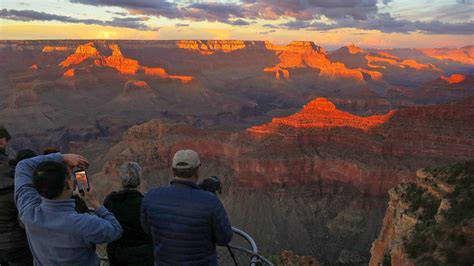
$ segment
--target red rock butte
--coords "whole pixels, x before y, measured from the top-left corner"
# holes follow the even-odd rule
[[[459,74],[453,74],[449,77],[441,76],[440,78],[450,84],[455,84],[460,83],[464,81],[465,81],[466,77],[465,75]]]
[[[68,48],[64,46],[44,46],[42,50],[42,53],[59,52],[63,52],[68,50]]]
[[[275,79],[289,79],[290,77],[289,69],[296,68],[302,68],[319,69],[319,76],[336,79],[339,78],[343,78],[359,80],[363,80],[368,77],[373,80],[378,80],[382,78],[381,72],[359,68],[355,69],[348,69],[343,63],[333,62],[328,58],[326,53],[323,48],[316,46],[313,42],[303,41],[295,41],[285,46],[279,45],[274,45],[266,41],[266,48],[275,51],[280,61],[276,66],[264,68],[262,71],[275,73]],[[352,50],[354,53],[359,52],[353,45]]]
[[[88,59],[92,59],[95,66],[104,67],[108,67],[116,69],[120,73],[124,75],[134,75],[141,71],[143,71],[146,75],[157,76],[164,79],[176,79],[185,84],[189,83],[193,80],[192,76],[169,75],[165,69],[157,67],[147,67],[141,66],[139,62],[136,60],[124,57],[118,44],[110,44],[109,47],[112,51],[112,55],[107,57],[101,55],[92,41],[91,42],[78,46],[74,54],[69,56],[58,65],[65,68],[80,64]],[[65,70],[64,76],[72,77],[74,73],[71,69]],[[46,49],[50,50],[51,48]]]
[[[63,75],[65,77],[74,77],[75,75],[75,69],[69,69],[65,71]]]
[[[282,118],[273,118],[271,123],[252,127],[246,130],[249,132],[256,133],[279,133],[288,129],[309,128],[325,128],[346,127],[350,127],[364,130],[368,130],[384,123],[392,117],[395,111],[391,111],[384,115],[377,115],[365,117],[358,116],[338,110],[334,104],[325,98],[318,98],[304,106],[302,110],[290,116]]]
[[[465,64],[469,64],[474,65],[474,45],[469,45],[471,46],[467,46],[460,48],[443,48],[421,49],[418,50],[428,56],[441,60],[448,60],[457,62]]]
[[[210,55],[215,53],[219,51],[221,52],[228,53],[236,50],[243,49],[247,47],[244,41],[236,40],[209,40],[205,41],[201,40],[178,40],[175,45],[179,48],[189,50],[196,51],[203,55]]]

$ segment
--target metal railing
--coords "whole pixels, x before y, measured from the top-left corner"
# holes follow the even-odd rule
[[[273,266],[273,263],[259,253],[258,247],[256,242],[249,234],[242,230],[238,228],[233,227],[234,237],[230,244],[226,247],[219,247],[218,249],[219,261],[220,265],[251,265],[249,266],[266,265]],[[233,258],[232,255],[236,255]]]
[[[238,228],[233,227],[234,236],[231,242],[228,247],[218,247],[218,259],[220,265],[248,265],[253,266],[264,265],[273,266],[274,264],[266,258],[258,253],[258,247],[256,242],[249,234],[242,230]],[[101,261],[101,266],[105,266],[109,265],[108,262],[107,254],[105,245],[97,245],[97,254]]]

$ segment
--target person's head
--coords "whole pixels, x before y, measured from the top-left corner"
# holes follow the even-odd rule
[[[49,199],[65,199],[70,198],[73,194],[73,182],[70,177],[70,173],[68,167],[63,163],[58,162],[54,161],[46,161],[39,164],[34,171],[32,181],[35,188],[42,197]]]
[[[8,131],[4,126],[0,126],[0,149],[1,149],[5,150],[9,141],[11,140],[11,136]]]
[[[188,149],[186,150],[180,150],[176,152],[173,158],[172,163],[172,168],[174,177],[181,178],[194,179],[198,179],[198,171],[201,164],[198,154],[193,150]]]
[[[16,155],[15,159],[11,160],[9,163],[14,166],[17,164],[21,161],[25,159],[27,159],[32,158],[37,156],[37,155],[33,150],[29,149],[23,149],[25,150],[20,150]]]
[[[142,169],[138,163],[134,162],[125,162],[120,166],[118,170],[122,185],[123,188],[127,188],[134,189],[139,187],[141,183],[142,171]]]
[[[43,149],[43,155],[47,155],[49,154],[61,152],[60,151],[58,148],[50,146],[51,147],[47,147]]]

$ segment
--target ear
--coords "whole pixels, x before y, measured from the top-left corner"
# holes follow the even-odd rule
[[[67,179],[65,183],[65,189],[68,190],[73,190],[73,181],[71,179]]]

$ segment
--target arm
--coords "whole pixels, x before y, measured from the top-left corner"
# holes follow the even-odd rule
[[[34,169],[41,163],[47,161],[53,161],[62,162],[63,158],[60,153],[57,153],[44,156],[39,156],[32,158],[23,160],[20,162],[18,164],[15,171],[15,203],[18,209],[20,216],[21,217],[25,209],[31,206],[35,206],[40,204],[42,200],[41,197],[33,186],[32,181],[32,177]]]
[[[233,233],[232,228],[230,223],[226,212],[221,202],[218,198],[212,214],[212,223],[214,238],[215,243],[218,245],[223,246],[227,245],[232,239]]]
[[[148,216],[146,210],[146,206],[145,202],[146,196],[145,197],[142,201],[140,213],[141,219],[141,224],[142,228],[147,235],[150,235],[150,226],[148,220]]]
[[[104,206],[101,206],[94,211],[96,215],[92,215],[84,214],[87,219],[83,225],[83,230],[85,237],[86,242],[95,244],[108,243],[116,240],[120,238],[122,234],[122,227],[113,214],[108,211]]]

